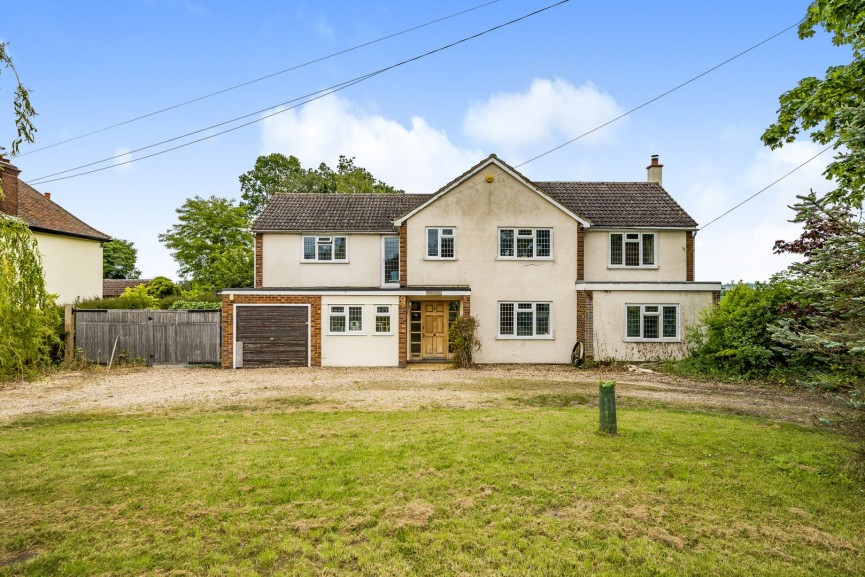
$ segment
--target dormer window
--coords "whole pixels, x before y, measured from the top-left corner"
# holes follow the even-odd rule
[[[305,262],[347,262],[347,237],[343,236],[303,236],[303,256],[302,260]]]
[[[656,252],[657,246],[655,233],[629,232],[615,232],[610,234],[609,267],[656,267]]]

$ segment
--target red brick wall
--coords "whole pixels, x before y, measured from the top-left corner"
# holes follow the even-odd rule
[[[407,363],[407,356],[408,340],[407,336],[408,300],[406,296],[400,296],[398,308],[399,309],[398,320],[398,345],[399,349],[398,358],[398,365],[402,368],[406,367]]]
[[[259,288],[263,287],[263,252],[262,248],[263,242],[263,235],[260,233],[256,233],[255,238],[255,245],[254,249],[255,253],[255,272],[254,287]]]
[[[694,271],[694,233],[691,231],[686,231],[686,281],[694,281],[695,276]]]
[[[591,302],[593,298],[593,291],[577,291],[577,320],[576,339],[583,343],[586,357],[589,358],[590,353],[593,349],[591,320],[587,315],[587,304]]]
[[[239,304],[310,304],[310,358],[311,366],[321,366],[321,296],[315,296],[236,294],[234,302],[230,300],[230,296],[224,294],[222,305],[222,368],[232,368],[234,351],[233,330],[234,305]]]
[[[578,224],[577,247],[577,280],[579,281],[584,280],[584,244],[585,234],[583,225]]]
[[[399,283],[402,288],[408,286],[407,279],[407,223],[404,222],[400,227],[399,231],[400,245],[400,261],[399,265],[400,271],[400,279]]]
[[[0,157],[0,186],[2,186],[2,200],[0,200],[0,211],[10,215],[18,216],[18,176],[20,172],[17,168],[4,159]]]
[[[462,316],[471,316],[471,309],[470,296],[462,296]]]

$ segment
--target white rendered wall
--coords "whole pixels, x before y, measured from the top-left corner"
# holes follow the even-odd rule
[[[71,303],[78,298],[83,299],[102,296],[103,259],[101,242],[97,241],[36,232],[34,233],[42,258],[47,292],[58,295],[57,304]]]
[[[398,296],[332,296],[324,295],[322,299],[321,344],[322,366],[399,366],[399,313],[398,308],[399,300]],[[345,334],[330,334],[329,309],[330,305],[363,305],[363,335]],[[390,305],[391,319],[391,335],[375,335],[376,305]]]
[[[381,287],[382,234],[356,234],[338,235],[348,237],[347,253],[349,263],[302,262],[302,233],[265,233],[262,237],[263,256],[262,287]],[[320,233],[314,236],[333,236],[329,234]]]
[[[610,231],[595,231],[586,228],[584,253],[586,281],[685,281],[687,277],[686,256],[686,231],[655,231],[658,244],[656,255],[658,264],[657,268],[609,268],[609,239]],[[648,230],[631,232],[653,232]]]

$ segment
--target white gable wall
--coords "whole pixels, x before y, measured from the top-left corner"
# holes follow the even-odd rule
[[[41,253],[47,292],[57,295],[57,304],[73,303],[77,298],[84,299],[102,296],[103,259],[101,242],[62,235],[48,234],[40,232],[33,232]]]

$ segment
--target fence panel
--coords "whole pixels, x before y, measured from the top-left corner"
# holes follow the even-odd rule
[[[100,363],[108,363],[116,342],[115,360],[122,351],[130,359],[139,358],[150,364],[219,363],[220,356],[220,331],[221,313],[217,311],[181,311],[108,309],[104,310],[76,310],[75,315],[75,347],[81,349],[88,360]]]

